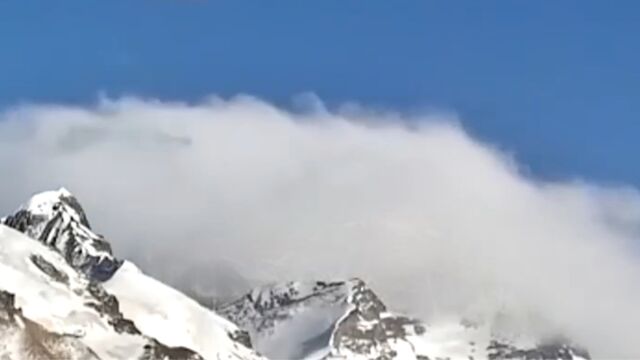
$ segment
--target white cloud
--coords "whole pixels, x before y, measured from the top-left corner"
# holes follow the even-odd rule
[[[391,306],[429,318],[436,312],[484,307],[512,306],[541,314],[602,357],[639,356],[636,331],[640,324],[640,266],[637,255],[640,226],[640,195],[632,188],[606,188],[582,182],[555,183],[530,180],[521,175],[508,156],[467,136],[450,116],[435,115],[406,119],[401,116],[363,111],[330,112],[311,96],[305,114],[292,114],[255,99],[242,97],[227,101],[215,98],[196,105],[133,99],[105,100],[95,107],[24,106],[4,114],[0,123],[0,171],[3,175],[0,208],[6,214],[33,192],[64,185],[77,195],[86,208],[95,228],[112,242],[118,255],[140,263],[153,273],[175,283],[198,282],[224,293],[234,292],[232,284],[296,278],[334,278],[357,276],[367,279]]]

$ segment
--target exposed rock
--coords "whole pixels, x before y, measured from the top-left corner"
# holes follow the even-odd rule
[[[60,271],[53,265],[41,256],[37,255],[31,255],[30,258],[33,264],[45,274],[49,276],[52,280],[63,283],[63,284],[67,285],[69,284],[69,280],[68,276],[64,273]]]
[[[97,355],[77,338],[69,335],[57,334],[49,331],[40,325],[24,317],[21,310],[15,307],[15,295],[5,291],[0,291],[0,358],[4,360],[57,360],[61,359],[98,360]]]
[[[122,263],[113,256],[110,244],[103,237],[92,232],[86,214],[77,200],[73,195],[64,189],[34,195],[29,202],[12,215],[3,218],[0,222],[21,232],[49,246],[62,254],[68,263],[92,279],[100,281],[107,281]]]
[[[163,301],[153,297],[157,294],[141,292],[131,288],[140,285],[163,291],[173,298],[169,302],[171,309],[183,314],[176,319],[195,319],[196,314],[206,315],[207,320],[196,328],[204,330],[203,334],[191,332],[193,328],[181,322],[175,327],[176,341],[170,328],[157,332],[147,325],[142,332],[133,320],[123,315],[118,297],[106,290],[106,285],[122,262],[114,258],[108,241],[91,231],[87,217],[76,199],[65,190],[37,194],[21,209],[14,214],[0,220],[0,241],[4,242],[0,250],[0,269],[5,280],[0,282],[0,290],[7,288],[12,291],[0,292],[0,306],[4,305],[5,312],[0,311],[0,359],[78,359],[150,360],[154,359],[179,360],[203,360],[202,356],[190,346],[208,351],[209,357],[232,360],[261,359],[250,349],[251,343],[248,333],[196,304],[190,299],[167,286],[139,272],[123,290],[126,298],[134,308],[133,317],[139,310],[143,311],[142,321],[155,317],[167,319],[167,309],[155,307]],[[29,313],[37,315],[30,319],[22,316],[22,312],[14,307],[14,290]],[[224,344],[224,349],[201,344],[205,343]],[[20,283],[6,276],[26,280]],[[149,332],[164,338],[150,337]],[[51,300],[51,310],[45,306]],[[17,348],[11,344],[25,344]],[[170,327],[171,323],[165,321],[165,325]]]
[[[119,304],[116,297],[106,292],[100,284],[96,282],[90,282],[87,287],[87,289],[95,301],[87,302],[86,305],[96,309],[99,313],[108,318],[109,324],[113,326],[116,331],[120,333],[125,333],[137,335],[141,334],[132,321],[124,318],[119,308]]]
[[[144,353],[139,360],[155,360],[159,359],[168,360],[204,360],[201,356],[194,352],[188,349],[183,347],[179,347],[173,348],[165,346],[154,340],[152,340],[150,344],[146,345]]]
[[[345,359],[389,360],[393,359],[438,360],[483,360],[572,360],[589,359],[588,353],[574,346],[566,339],[554,342],[544,341],[533,347],[519,341],[508,341],[494,336],[491,326],[462,318],[458,323],[430,326],[418,320],[389,311],[386,305],[362,280],[354,279],[347,281],[323,282],[291,282],[262,287],[254,290],[239,299],[218,308],[219,313],[247,329],[256,343],[257,349],[276,358],[302,358],[310,354],[325,353],[321,357],[326,360]],[[299,321],[318,315],[329,318],[330,322],[321,322],[313,329],[305,329],[305,333],[298,333]],[[292,342],[298,342],[297,346],[291,346],[292,351],[285,355],[277,350],[283,336],[289,336]],[[314,327],[312,319],[308,326]]]
[[[533,348],[527,348],[523,349],[493,340],[488,347],[488,360],[501,360],[505,359],[514,360],[574,360],[578,357],[585,359],[590,359],[589,353],[585,350],[569,345],[565,342],[550,341],[542,343]]]

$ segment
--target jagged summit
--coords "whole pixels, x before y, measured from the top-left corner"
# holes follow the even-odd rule
[[[116,260],[104,238],[92,232],[86,216],[80,204],[68,190],[61,189],[35,195],[14,214],[3,219],[0,225],[0,358],[10,360],[98,359],[103,360],[202,360],[206,359],[233,360],[257,360],[262,358],[251,349],[248,334],[232,323],[178,291],[146,275],[131,262]]]
[[[170,348],[141,332],[133,322],[123,316],[121,306],[117,298],[107,292],[100,283],[92,282],[67,263],[59,253],[7,227],[0,225],[0,259],[0,359],[127,359],[146,360],[157,359],[149,354],[164,351],[181,351],[177,348]],[[195,352],[183,351],[184,357],[168,357],[176,360],[202,360]]]
[[[389,312],[385,305],[363,280],[355,278],[345,281],[294,281],[266,286],[253,290],[242,298],[218,308],[218,312],[248,330],[254,342],[256,349],[273,358],[304,359],[380,359],[424,359],[414,346],[415,338],[425,332],[425,327],[417,320]]]
[[[26,234],[30,237],[38,240],[60,252],[69,264],[91,278],[100,281],[105,281],[110,278],[122,262],[113,256],[110,244],[100,235],[96,234],[92,231],[87,217],[79,202],[66,188],[60,188],[59,190],[42,192],[31,197],[29,201],[18,209],[14,214],[0,220],[1,223]]]
[[[391,311],[370,287],[359,278],[346,281],[293,281],[261,287],[250,292],[241,298],[217,308],[217,312],[249,331],[256,349],[271,358],[281,359],[330,360],[344,359],[375,360],[401,359],[406,360],[444,359],[453,360],[483,359],[498,360],[577,360],[590,358],[588,353],[573,346],[567,341],[557,341],[533,338],[520,333],[509,336],[496,332],[492,323],[472,325],[461,319],[431,324]]]

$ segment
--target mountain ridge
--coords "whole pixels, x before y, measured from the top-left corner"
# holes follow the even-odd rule
[[[241,329],[179,292],[144,274],[132,263],[114,258],[107,240],[91,231],[87,218],[77,200],[65,189],[36,194],[30,201],[13,214],[2,219],[0,227],[0,290],[19,300],[12,308],[7,301],[7,313],[21,312],[28,319],[55,336],[71,336],[75,342],[89,349],[101,359],[135,359],[144,360],[159,359],[192,360],[207,359],[252,360],[262,358],[239,340],[243,338]],[[16,353],[4,353],[11,359],[29,358],[29,350]],[[12,344],[4,343],[4,347],[10,349]],[[116,349],[104,349],[105,345]],[[77,357],[67,354],[72,360]]]
[[[0,283],[0,317],[7,319],[5,333],[28,338],[25,328],[15,324],[28,324],[32,330],[56,339],[60,347],[75,351],[66,353],[70,359],[225,359],[248,360],[263,359],[320,360],[392,360],[488,359],[539,360],[581,360],[590,358],[588,353],[564,339],[533,339],[515,336],[511,338],[496,334],[491,324],[473,324],[460,320],[443,324],[430,324],[392,311],[362,279],[323,281],[292,281],[259,287],[237,299],[217,305],[190,297],[146,275],[131,262],[119,259],[113,254],[110,243],[91,229],[88,218],[79,202],[67,189],[61,189],[35,195],[14,213],[0,220],[0,279],[3,266],[10,268],[15,276],[31,279],[40,292],[51,295],[58,305],[70,307],[62,315],[40,309],[35,304],[51,300],[20,289],[9,277]],[[20,359],[23,354],[12,350],[7,336],[0,334],[0,355],[7,354],[9,359]],[[124,344],[120,353],[111,353],[99,347],[93,339],[102,336],[116,346],[119,340]],[[91,319],[80,325],[74,317],[79,313]],[[43,354],[56,355],[40,343],[37,348],[48,350]],[[55,296],[60,290],[65,296],[63,300]],[[95,327],[107,328],[101,333]]]

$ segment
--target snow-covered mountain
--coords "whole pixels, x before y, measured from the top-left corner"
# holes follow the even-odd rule
[[[565,341],[537,339],[526,334],[498,332],[492,322],[479,323],[457,320],[428,324],[390,310],[363,280],[295,282],[265,286],[254,290],[236,300],[208,309],[186,295],[146,275],[131,262],[116,258],[106,238],[94,233],[80,204],[71,193],[62,189],[36,195],[14,214],[0,220],[0,359],[228,359],[243,360],[264,359],[323,360],[351,359],[366,360],[414,359],[418,360],[455,360],[459,359],[580,360],[589,358],[589,354]],[[199,299],[204,304],[219,304],[219,299]]]
[[[352,359],[366,360],[407,359],[423,360],[430,359],[468,360],[473,359],[513,359],[526,360],[557,359],[568,360],[589,359],[588,353],[557,340],[544,340],[528,337],[523,334],[508,334],[499,332],[492,323],[474,324],[462,319],[427,325],[417,320],[390,311],[374,292],[362,280],[354,279],[347,281],[325,282],[292,282],[264,287],[252,291],[240,299],[219,307],[217,312],[249,331],[257,350],[272,358],[303,359],[315,360]]]
[[[110,245],[103,237],[92,232],[86,215],[75,197],[64,188],[57,191],[43,192],[32,197],[29,202],[22,207],[14,214],[6,217],[1,222],[57,250],[66,260],[70,265],[84,273],[91,278],[104,281],[110,278],[122,262],[114,258]]]
[[[81,206],[70,193],[63,189],[36,195],[13,215],[3,219],[0,228],[0,326],[0,359],[229,359],[244,360],[261,358],[250,348],[246,333],[233,324],[176,290],[144,274],[132,262],[115,260],[108,242],[102,237],[93,233]]]

